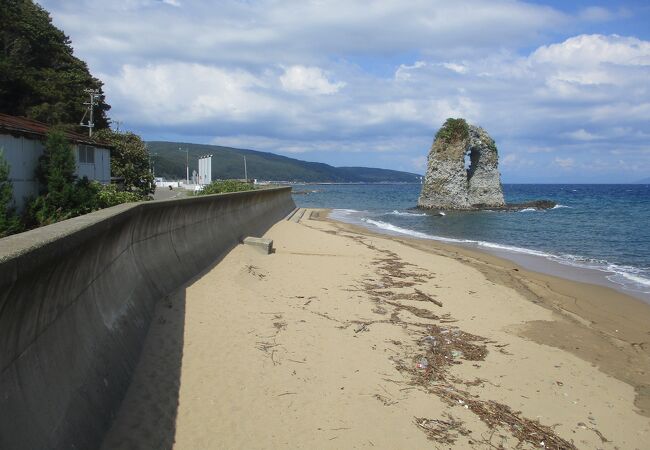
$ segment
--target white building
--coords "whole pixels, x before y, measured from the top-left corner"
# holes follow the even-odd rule
[[[37,121],[21,117],[12,116],[0,113],[0,147],[3,151],[4,157],[10,166],[9,178],[13,185],[13,194],[16,206],[20,211],[24,207],[26,200],[38,195],[38,182],[35,175],[39,157],[43,154],[45,141],[49,126]],[[88,137],[78,133],[66,132],[65,135],[72,145],[76,163],[76,175],[81,178],[86,177],[90,180],[95,180],[103,184],[107,184],[111,182],[110,167],[110,145],[103,145],[92,142]]]

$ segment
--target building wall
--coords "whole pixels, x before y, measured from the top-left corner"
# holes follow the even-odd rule
[[[38,164],[38,158],[44,153],[44,144],[40,141],[22,137],[16,137],[4,134],[0,134],[0,147],[4,149],[5,158],[10,166],[9,177],[13,184],[13,195],[16,207],[21,211],[27,199],[38,195],[38,183],[35,176],[35,171]]]
[[[80,157],[80,146],[75,144],[74,148],[75,160],[77,167],[77,175],[81,178],[86,177],[91,180],[96,180],[103,184],[107,184],[110,183],[110,151],[104,148],[94,147],[94,163],[81,162]],[[82,147],[90,147],[85,145]]]
[[[110,154],[110,149],[96,148],[97,153],[101,154],[101,158],[98,159],[101,161],[101,168],[96,179],[103,184],[109,184],[111,180]]]
[[[5,134],[0,134],[0,148],[4,149],[5,158],[10,166],[9,178],[13,185],[13,194],[15,205],[19,211],[23,209],[28,199],[38,195],[38,182],[35,176],[35,171],[38,165],[38,160],[44,151],[44,143],[39,140]],[[76,173],[79,177],[87,177],[91,180],[96,180],[104,184],[110,183],[110,150],[96,147],[94,149],[94,163],[81,163],[79,159],[79,145],[73,145],[73,152],[77,168]]]

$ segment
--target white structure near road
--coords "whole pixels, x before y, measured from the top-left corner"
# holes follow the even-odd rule
[[[206,185],[212,183],[211,168],[211,163],[212,155],[205,155],[199,157],[198,162],[198,185]]]
[[[22,117],[16,117],[0,113],[0,148],[3,149],[4,157],[10,166],[9,178],[13,185],[13,195],[16,207],[21,211],[27,200],[38,195],[38,182],[35,175],[39,157],[43,154],[45,141],[49,126],[43,123]],[[76,164],[76,175],[81,178],[86,177],[90,180],[95,180],[103,184],[107,184],[111,182],[110,167],[110,145],[99,144],[78,133],[66,132],[65,135],[72,145]]]

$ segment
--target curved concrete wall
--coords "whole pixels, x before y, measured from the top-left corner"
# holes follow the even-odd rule
[[[294,208],[290,187],[265,190],[118,206],[0,240],[0,449],[72,448],[83,449],[98,447],[127,389],[152,317],[155,302],[179,287],[213,263],[246,235],[260,235]]]

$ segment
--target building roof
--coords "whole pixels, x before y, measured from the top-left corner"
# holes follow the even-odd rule
[[[44,123],[32,119],[0,113],[0,132],[7,132],[13,135],[17,134],[23,136],[40,139],[44,138],[47,134],[51,127]],[[73,143],[78,144],[86,144],[104,148],[114,148],[110,144],[94,141],[87,136],[71,131],[64,131],[66,138]]]

